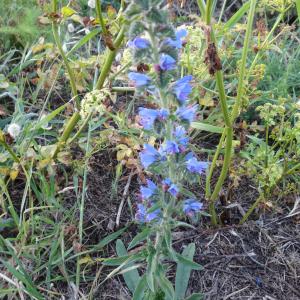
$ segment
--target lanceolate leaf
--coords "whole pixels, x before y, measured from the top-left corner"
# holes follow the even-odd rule
[[[202,270],[203,268],[202,266],[195,262],[187,258],[182,255],[177,253],[176,255],[178,260],[183,264],[191,268],[191,269],[198,270]]]
[[[138,271],[135,269],[128,271],[127,272],[123,274],[124,279],[128,287],[133,294],[136,289],[137,285],[140,279],[140,277]],[[121,240],[117,240],[116,245],[116,251],[118,256],[125,256],[128,254],[126,249],[122,241]],[[132,262],[131,264],[127,264],[126,268],[134,267],[133,266]]]
[[[191,127],[197,129],[213,133],[220,133],[220,135],[223,131],[223,128],[221,127],[216,126],[201,122],[192,122],[191,125]]]
[[[180,261],[177,266],[177,269],[175,283],[175,290],[176,300],[180,300],[184,299],[186,292],[186,291],[192,268],[184,263]],[[195,245],[194,243],[190,243],[183,251],[182,253],[182,257],[184,257],[187,259],[192,261],[195,251]]]
[[[245,14],[249,11],[250,5],[250,1],[248,1],[226,22],[223,28],[224,30],[228,30],[229,29],[239,22],[239,21],[244,15]]]
[[[146,227],[143,231],[136,235],[130,243],[128,247],[128,251],[129,250],[135,247],[137,244],[146,239],[150,232],[151,231],[150,228]]]
[[[138,283],[135,292],[134,290],[133,298],[131,299],[136,300],[143,300],[144,298],[144,294],[147,288],[147,279],[145,274],[143,277],[141,277]]]

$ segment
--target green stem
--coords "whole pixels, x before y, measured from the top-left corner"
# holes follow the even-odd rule
[[[114,45],[116,49],[114,50],[107,49],[108,53],[105,63],[102,69],[97,82],[96,85],[96,89],[100,90],[102,88],[111,68],[113,62],[117,53],[118,49],[121,45],[123,41],[125,28],[123,25],[117,36],[114,42]]]
[[[210,166],[208,175],[206,177],[206,193],[205,195],[207,200],[211,195],[211,188],[210,183],[211,185],[211,180],[213,173],[214,169],[216,166],[217,160],[219,156],[223,144],[226,136],[226,130],[224,129],[218,145],[216,151],[214,155],[214,157]]]
[[[249,48],[250,40],[251,42],[252,32],[253,22],[255,13],[256,3],[257,0],[252,0],[250,4],[250,9],[249,13],[248,18],[246,33],[243,47],[241,63],[238,82],[237,93],[236,101],[234,105],[231,117],[231,121],[233,124],[235,120],[239,113],[244,92],[243,90],[244,86],[246,69],[246,64]]]
[[[210,195],[210,182],[216,162],[219,153],[225,137],[226,135],[226,140],[224,160],[221,172],[212,194],[209,198],[210,204],[209,206],[210,210],[212,224],[217,225],[218,221],[214,203],[218,197],[225,180],[229,171],[232,153],[233,129],[233,124],[238,113],[243,93],[243,86],[245,74],[246,61],[253,23],[256,4],[256,0],[252,0],[248,17],[248,22],[242,57],[242,64],[239,79],[237,100],[235,104],[231,118],[229,116],[225,90],[222,71],[216,71],[216,81],[219,93],[220,100],[225,123],[226,126],[221,137],[212,165],[210,169],[208,181],[206,183],[206,194]],[[207,25],[210,25],[211,15],[207,8],[206,14]],[[211,32],[211,38],[216,46],[216,40],[212,27]],[[206,8],[211,7],[210,1],[208,1]]]
[[[101,4],[101,0],[96,0],[96,10],[97,16],[99,19],[102,30],[103,33],[106,34],[108,33],[107,29],[105,25],[104,19],[102,13]]]
[[[205,13],[205,20],[207,25],[211,25],[211,21],[212,9],[213,0],[207,0],[206,8]]]
[[[292,173],[298,169],[300,169],[300,163],[298,164],[297,164],[292,168],[286,172],[286,175],[289,175],[294,174]]]
[[[83,183],[81,199],[80,207],[79,230],[79,244],[82,245],[83,241],[83,223],[84,209],[86,192],[87,180],[88,167],[90,142],[91,132],[90,128],[89,127],[87,139],[85,152],[86,152],[85,162],[85,166],[83,178]],[[79,289],[80,279],[80,256],[77,257],[76,279],[76,285]]]
[[[204,18],[205,16],[206,9],[205,4],[203,0],[197,0],[198,7],[200,11],[201,16]]]
[[[63,60],[69,76],[71,89],[76,105],[76,107],[79,111],[80,107],[80,102],[79,102],[77,90],[76,85],[75,75],[70,65],[67,57],[63,50],[62,46],[58,32],[58,25],[55,19],[52,22],[52,29],[55,42],[58,48],[60,54]],[[58,4],[57,0],[53,0],[53,13],[57,13],[57,10]]]
[[[20,160],[16,155],[8,144],[3,140],[3,142],[1,139],[0,143],[9,153],[14,161],[17,163],[20,163]]]
[[[240,225],[244,224],[245,220],[246,222],[247,220],[252,213],[262,200],[263,199],[260,195],[257,199],[248,210],[246,214],[243,217],[240,222]]]
[[[53,155],[53,159],[55,159],[57,156],[60,150],[64,145],[70,136],[77,123],[78,123],[80,119],[80,115],[78,111],[76,111],[68,121],[62,135],[59,140],[57,147]]]
[[[112,87],[111,90],[113,92],[135,92],[136,89],[133,87]]]
[[[261,53],[261,49],[263,49],[266,45],[271,37],[273,33],[283,18],[284,14],[285,13],[281,13],[278,17],[273,26],[271,30],[268,34],[266,38],[260,47],[260,49],[257,53],[248,71],[248,76],[246,77],[246,81],[247,80],[256,64],[258,59],[259,59]]]

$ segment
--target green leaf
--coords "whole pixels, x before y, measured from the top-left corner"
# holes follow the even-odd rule
[[[124,279],[129,289],[133,294],[136,289],[137,285],[140,279],[140,277],[138,272],[135,268],[134,270],[128,271],[127,272],[123,274]],[[121,240],[117,240],[116,245],[116,251],[118,256],[124,256],[128,255],[127,251],[122,241]],[[132,267],[134,265],[132,264],[128,264],[127,267],[128,268]]]
[[[152,292],[155,292],[154,281],[154,274],[156,270],[155,260],[154,257],[154,253],[151,253],[148,255],[147,264],[146,279],[149,287]]]
[[[44,118],[37,122],[36,127],[35,125],[35,129],[37,129],[41,128],[41,127],[46,125],[48,123],[56,116],[66,108],[67,104],[64,104],[53,111]]]
[[[193,294],[184,300],[202,300],[203,299],[203,295],[199,293],[195,293]]]
[[[176,299],[179,300],[184,299],[186,292],[186,291],[192,268],[186,265],[185,263],[179,262],[177,266],[176,276],[175,281],[175,291]],[[195,245],[194,243],[190,243],[183,251],[182,253],[182,257],[184,257],[187,259],[192,261],[195,253]]]
[[[118,266],[122,264],[131,258],[131,255],[127,255],[125,256],[121,256],[116,258],[112,258],[104,259],[103,264],[109,266]]]
[[[112,241],[119,237],[127,228],[128,227],[125,227],[109,235],[100,241],[100,243],[94,246],[97,249],[102,248],[108,244]]]
[[[143,231],[136,235],[130,243],[128,247],[128,251],[129,250],[133,248],[139,243],[140,243],[140,242],[145,240],[149,234],[151,230],[151,229],[147,227]]]
[[[201,265],[189,259],[178,253],[176,255],[179,262],[192,269],[197,270],[201,270],[204,268]]]
[[[164,272],[160,272],[159,277],[158,283],[162,290],[165,294],[165,299],[169,299],[171,300],[176,299],[175,296],[175,292],[172,283],[167,279],[163,273]]]
[[[75,51],[80,48],[84,45],[90,40],[102,31],[102,30],[100,27],[93,30],[78,41],[66,55],[67,57]]]
[[[67,6],[63,6],[65,7],[62,7],[61,12],[64,18],[67,18],[75,14],[77,12],[71,8]]]
[[[245,13],[249,11],[250,5],[250,1],[248,1],[224,24],[223,29],[225,31],[229,29],[239,22],[239,20],[243,17]]]
[[[135,291],[134,292],[132,300],[143,300],[144,298],[144,294],[147,288],[147,280],[146,275],[145,275],[141,277],[138,283]]]
[[[223,128],[221,127],[216,126],[201,122],[192,122],[191,125],[191,127],[197,129],[213,133],[219,133],[219,134],[223,133]]]
[[[41,300],[45,299],[43,295],[35,288],[33,283],[23,268],[21,268],[23,274],[16,269],[7,262],[2,260],[1,261],[2,263],[11,274],[24,284],[26,290],[28,294],[36,299]]]
[[[250,140],[258,145],[265,145],[265,141],[255,136],[251,135],[246,135],[246,137],[250,139]]]
[[[296,5],[298,17],[299,23],[300,21],[300,1],[298,0],[296,1]]]

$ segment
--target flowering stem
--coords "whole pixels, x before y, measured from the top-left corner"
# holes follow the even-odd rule
[[[122,43],[124,38],[124,34],[125,28],[123,25],[116,38],[113,43],[115,48],[113,51],[109,49],[107,49],[107,56],[105,62],[105,63],[102,68],[98,80],[96,84],[96,89],[100,90],[103,87],[105,80],[107,77],[111,69],[112,64],[114,60],[118,50]]]
[[[247,27],[242,56],[242,65],[241,67],[238,85],[237,98],[231,116],[229,116],[223,79],[223,74],[221,70],[216,71],[216,81],[219,93],[219,97],[225,122],[225,127],[219,142],[209,173],[206,183],[206,196],[209,196],[209,202],[210,200],[209,208],[211,216],[212,225],[217,225],[218,221],[214,203],[218,197],[229,170],[232,154],[233,128],[234,123],[239,111],[243,94],[243,89],[246,66],[246,62],[252,29],[255,10],[256,4],[256,0],[251,0],[250,9],[248,20]],[[210,181],[213,174],[213,170],[215,167],[217,159],[224,141],[226,136],[226,141],[224,159],[221,172],[212,194],[210,188]],[[212,7],[208,5],[209,1],[208,0],[206,15],[206,19],[207,25],[210,25],[211,13],[207,10]],[[216,46],[216,37],[215,39],[213,28],[211,28],[211,39]]]

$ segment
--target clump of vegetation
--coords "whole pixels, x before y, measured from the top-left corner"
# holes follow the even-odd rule
[[[81,1],[5,1],[1,2],[0,32],[0,295],[6,299],[177,299],[201,299],[206,296],[226,298],[237,297],[266,297],[266,291],[276,299],[298,297],[297,278],[299,249],[295,232],[289,233],[299,222],[300,138],[299,16],[300,6],[297,1],[265,1],[250,0],[237,7],[228,1],[166,1],[162,0],[104,1],[97,0]],[[260,271],[258,266],[290,279],[284,282]],[[244,278],[237,292],[235,288],[237,278]],[[274,288],[274,280],[278,282],[280,288]]]

